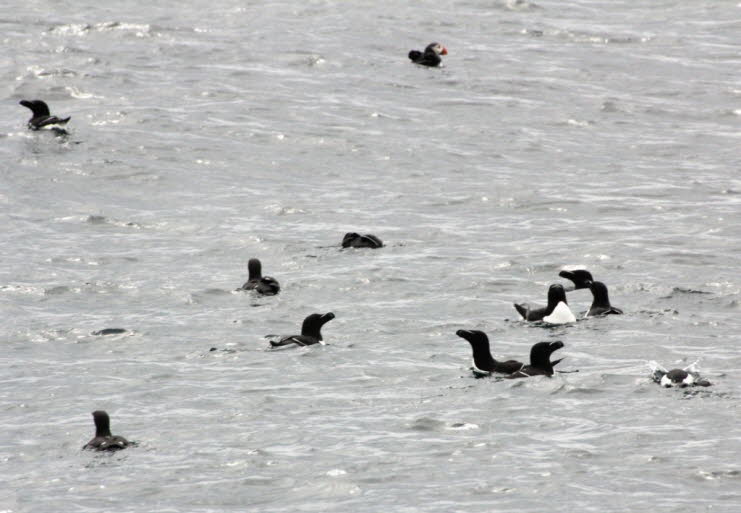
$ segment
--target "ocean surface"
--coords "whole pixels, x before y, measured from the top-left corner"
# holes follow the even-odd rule
[[[274,513],[740,512],[741,499],[741,4],[738,0],[657,1],[553,0],[184,2],[8,0],[0,12],[0,243],[3,249],[0,270],[0,512]],[[512,302],[544,303],[547,289],[565,266],[584,266],[609,287],[612,303],[626,313],[549,329],[520,321]],[[562,340],[560,375],[519,380],[473,379],[469,344],[454,334],[459,328],[487,331],[496,357],[525,360],[535,342]],[[298,333],[304,316],[332,311],[337,317],[322,329],[327,345],[271,351],[265,335]],[[94,433],[91,411],[108,410],[114,431],[139,445],[111,455],[80,451]],[[710,388],[664,389],[651,382],[648,361],[672,368],[697,363]],[[58,116],[72,116],[67,138],[26,130],[29,113],[18,101],[44,99]],[[247,259],[255,257],[283,286],[275,298],[234,291],[247,279]],[[411,65],[406,54],[434,40],[448,47],[442,69]],[[349,231],[376,234],[386,245],[380,250],[340,250],[340,240]],[[583,313],[592,301],[588,289],[567,294],[572,310]],[[105,328],[124,328],[123,335],[94,335]]]

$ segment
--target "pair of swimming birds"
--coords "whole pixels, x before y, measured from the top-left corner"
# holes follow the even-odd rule
[[[548,301],[546,307],[534,307],[528,304],[513,304],[524,320],[531,321],[541,321],[553,324],[562,324],[576,321],[576,318],[569,308],[566,297],[566,292],[563,286],[559,284],[552,284],[548,291]],[[594,280],[590,272],[586,270],[581,269],[570,271],[560,271],[559,276],[571,280],[574,284],[574,290],[589,288],[594,298],[592,304],[584,317],[591,317],[624,313],[621,309],[614,307],[610,304],[608,290],[605,284]]]
[[[280,284],[275,278],[262,275],[262,265],[259,259],[253,258],[248,261],[248,279],[238,290],[253,290],[259,294],[264,295],[276,295],[280,290]],[[344,248],[368,248],[375,249],[383,247],[383,242],[377,237],[371,234],[361,235],[357,233],[351,232],[344,235],[341,245]]]
[[[457,330],[456,335],[468,341],[472,348],[474,365],[472,369],[477,377],[489,376],[494,373],[502,374],[508,379],[522,378],[539,375],[552,376],[554,372],[553,367],[562,360],[550,361],[552,353],[565,346],[561,341],[547,342],[539,342],[532,346],[530,353],[530,364],[525,364],[516,360],[498,361],[491,356],[489,338],[483,331],[475,330]]]

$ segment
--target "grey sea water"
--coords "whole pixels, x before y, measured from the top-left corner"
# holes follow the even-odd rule
[[[0,11],[0,169],[3,264],[0,268],[0,511],[5,513],[90,512],[655,512],[741,512],[740,406],[741,210],[741,4],[736,0],[625,2],[598,0],[358,2],[315,1],[151,3],[138,0],[90,2],[9,0]],[[626,313],[548,330],[518,321],[512,302],[542,302],[565,265],[583,265],[610,288],[611,300]],[[560,369],[580,372],[508,382],[471,378],[469,345],[454,334],[460,328],[485,330],[498,357],[524,359],[535,342],[563,340]],[[265,334],[296,334],[305,315],[331,311],[337,316],[323,330],[327,346],[269,352]],[[700,390],[661,389],[648,380],[651,359],[671,368],[695,363],[715,386]],[[114,433],[140,442],[138,447],[108,456],[79,451],[93,435],[91,410],[109,411]],[[18,100],[45,99],[55,114],[72,117],[67,139],[25,130],[29,113]],[[233,291],[246,280],[246,262],[253,256],[283,285],[282,294],[267,299]],[[413,66],[405,54],[438,40],[450,50],[440,70]],[[387,244],[380,251],[338,250],[346,231],[374,232]],[[586,311],[592,296],[585,290],[568,293],[572,310]],[[95,336],[93,331],[124,327],[126,334]]]

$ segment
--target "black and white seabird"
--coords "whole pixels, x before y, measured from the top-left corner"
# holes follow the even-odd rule
[[[546,307],[537,308],[533,308],[528,304],[514,304],[514,306],[523,318],[528,321],[543,321],[550,322],[554,324],[561,324],[567,322],[573,322],[575,319],[568,306],[565,291],[562,285],[558,284],[553,284],[549,287],[548,294],[548,302]],[[558,319],[545,319],[553,314],[559,306]],[[559,305],[563,302],[563,306]]]
[[[588,284],[593,296],[592,304],[585,317],[601,316],[611,314],[624,314],[621,309],[611,306],[608,295],[608,290],[604,283],[597,281],[595,281]]]
[[[530,364],[522,367],[521,369],[505,377],[508,379],[522,378],[539,375],[552,376],[554,372],[553,367],[562,360],[561,359],[551,362],[550,359],[551,354],[565,345],[560,341],[553,342],[538,342],[531,348],[530,357]]]
[[[262,276],[261,267],[261,263],[259,259],[253,258],[249,260],[248,265],[249,276],[247,281],[238,290],[254,290],[258,293],[264,295],[276,295],[280,290],[280,286],[277,280],[268,276]]]
[[[413,63],[432,67],[439,66],[442,61],[440,56],[448,53],[446,48],[437,42],[433,42],[428,45],[423,52],[416,50],[409,51],[408,57]]]
[[[313,345],[318,343],[324,344],[321,329],[326,323],[335,318],[335,315],[331,312],[324,314],[315,313],[306,317],[302,324],[301,335],[295,335],[283,337],[276,341],[272,340],[270,342],[271,346],[278,347],[293,344],[301,346]]]
[[[354,232],[344,234],[342,245],[343,248],[370,248],[374,249],[382,247],[383,245],[382,241],[374,235],[370,234],[361,235]]]
[[[456,335],[468,341],[472,347],[473,357],[473,366],[472,370],[477,377],[487,376],[494,372],[498,373],[511,374],[521,369],[525,364],[516,360],[498,361],[493,358],[490,351],[490,345],[488,337],[483,331],[475,330],[457,330]]]
[[[86,449],[100,451],[115,451],[123,449],[129,446],[131,443],[121,436],[112,435],[110,429],[110,420],[108,414],[104,411],[99,410],[92,413],[96,428],[95,437],[88,442],[82,449]]]
[[[72,117],[62,118],[50,115],[50,111],[47,104],[41,100],[23,100],[18,103],[32,110],[32,116],[28,122],[28,128],[35,131],[44,128],[55,130],[59,133],[67,133],[60,125],[65,125]]]
[[[676,387],[683,388],[691,386],[700,386],[705,387],[713,385],[706,379],[701,377],[695,368],[695,363],[683,369],[676,368],[668,371],[654,361],[648,363],[652,370],[652,380],[664,387]]]

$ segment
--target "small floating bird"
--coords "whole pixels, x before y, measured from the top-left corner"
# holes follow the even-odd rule
[[[652,380],[664,387],[675,387],[684,388],[690,386],[701,386],[706,387],[712,385],[709,381],[701,377],[695,368],[696,362],[683,369],[673,369],[668,371],[653,360],[648,364],[652,371]]]
[[[624,314],[621,309],[611,306],[608,295],[608,290],[604,283],[597,281],[595,281],[588,284],[593,296],[593,302],[585,317],[601,316],[611,314]]]
[[[95,437],[88,442],[82,449],[86,449],[100,451],[114,451],[121,450],[131,445],[124,437],[112,435],[110,429],[110,420],[108,414],[104,411],[99,410],[92,413],[96,428]]]
[[[447,49],[436,41],[428,45],[423,52],[416,50],[409,51],[408,57],[413,63],[432,67],[439,66],[442,61],[440,57],[442,55],[447,55]]]
[[[557,318],[551,318],[551,321],[545,321],[555,324],[560,324],[564,322],[574,322],[575,318],[572,320],[566,320],[566,310],[571,313],[567,303],[565,291],[562,285],[558,284],[553,284],[549,287],[548,294],[548,302],[546,307],[537,308],[533,308],[528,304],[514,304],[514,306],[523,318],[528,321],[538,321],[545,320],[544,318],[552,315],[558,306],[563,302],[563,307],[561,307],[557,313]]]
[[[254,290],[258,293],[264,295],[276,295],[280,290],[280,286],[277,280],[268,276],[262,276],[261,267],[261,263],[259,259],[251,258],[248,263],[249,278],[238,290]]]
[[[35,131],[43,128],[53,130],[59,133],[67,133],[66,130],[58,125],[65,125],[72,117],[62,118],[50,115],[50,111],[47,104],[41,100],[23,100],[18,103],[32,110],[32,116],[28,123],[28,128]]]
[[[490,351],[490,345],[488,337],[483,331],[475,330],[457,330],[456,335],[468,341],[472,347],[473,357],[473,373],[478,377],[487,376],[494,372],[498,373],[511,374],[521,369],[525,364],[516,360],[498,361],[493,358]]]
[[[566,279],[571,280],[574,284],[574,290],[589,288],[589,284],[594,281],[591,273],[584,269],[577,269],[575,270],[564,270],[559,272],[559,276]]]
[[[324,314],[315,313],[306,317],[302,324],[301,335],[295,335],[283,337],[276,341],[272,340],[270,342],[271,346],[278,347],[293,344],[301,346],[313,345],[318,343],[324,345],[323,338],[321,334],[321,329],[326,323],[335,318],[335,315],[331,312]]]
[[[505,377],[508,379],[522,378],[540,375],[551,377],[554,372],[553,367],[563,359],[561,359],[551,362],[550,359],[551,354],[565,345],[560,341],[552,342],[539,342],[532,346],[530,354],[530,364],[522,367],[521,369]]]
[[[383,247],[382,241],[374,235],[370,234],[361,235],[357,233],[351,232],[344,235],[342,245],[343,248],[370,248],[374,249]]]
[[[102,336],[115,335],[120,334],[127,333],[127,330],[122,328],[107,328],[91,332],[91,335],[96,336]]]

